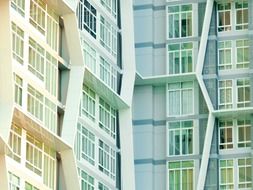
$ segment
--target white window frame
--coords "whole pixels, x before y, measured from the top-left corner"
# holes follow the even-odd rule
[[[26,0],[11,0],[11,7],[18,12],[21,16],[25,17],[25,9],[26,3],[25,5]]]
[[[115,150],[100,139],[99,140],[99,156],[98,167],[99,171],[100,171],[109,177],[114,181],[116,180],[116,152]]]
[[[23,95],[23,79],[16,74],[14,72],[14,88],[15,88],[14,92],[15,102],[17,105],[22,106],[23,100],[22,101]]]
[[[192,115],[194,112],[194,82],[192,81],[188,81],[186,82],[170,83],[168,84],[167,97],[167,113],[169,117],[172,116]],[[170,113],[170,93],[172,92],[179,92],[179,102],[180,108],[179,113],[174,114]],[[188,113],[184,113],[185,111],[183,109],[184,104],[183,101],[183,93],[184,91],[188,91],[191,92],[192,97],[192,101],[189,102],[192,104],[187,106],[191,106],[191,111]],[[173,87],[173,89],[170,88],[171,84],[172,85],[178,86],[177,87]],[[185,85],[190,86],[188,87],[182,87]]]
[[[167,48],[168,48],[167,54],[168,58],[168,67],[167,72],[170,74],[176,74],[189,73],[193,72],[194,68],[193,42],[185,42],[187,43],[172,44],[168,44]],[[187,58],[191,57],[191,62],[192,60],[191,67],[188,71],[183,71],[183,60],[181,59],[186,58],[182,55],[186,53],[188,55]],[[179,62],[178,68],[179,66],[178,71],[176,71],[175,58],[176,54],[178,55]],[[175,50],[170,50],[170,47],[173,47],[174,45],[175,49]],[[169,60],[171,60],[171,56],[174,58],[172,62]],[[189,68],[189,62],[187,63],[188,67],[186,68]],[[178,46],[177,49],[176,48],[176,46]],[[171,67],[171,64],[173,66]],[[190,46],[192,47],[187,47]]]
[[[220,152],[233,151],[241,149],[250,149],[251,145],[251,137],[250,139],[251,131],[251,121],[249,117],[240,117],[242,118],[231,119],[227,118],[221,119],[218,121],[218,131],[219,141],[218,139],[219,146],[219,150]],[[232,140],[224,142],[223,144],[221,141],[221,130],[231,130]],[[243,134],[243,136],[241,138],[245,140],[240,141],[240,132],[244,133]]]
[[[244,78],[240,79],[237,79],[236,81],[237,85],[236,83],[236,90],[237,98],[236,105],[237,103],[237,108],[245,107],[249,107],[251,102],[250,97],[251,92],[250,87],[250,79],[248,78]],[[239,101],[239,89],[243,89],[243,91],[244,93],[243,92],[244,98],[243,96],[244,101]],[[249,93],[248,91],[249,95],[249,100],[246,100],[246,98],[245,94],[247,94],[246,89],[248,89]],[[240,83],[240,81],[244,83],[241,85],[238,84],[239,81]]]
[[[100,0],[101,5],[116,19],[117,17],[117,0]]]
[[[219,80],[218,83],[218,103],[219,109],[229,109],[233,108],[233,95],[234,97],[233,90],[233,80]],[[225,91],[224,99],[224,103],[222,102],[221,101],[221,92],[222,90]],[[231,101],[230,101],[225,98],[227,98],[227,90],[230,90],[230,93],[228,91],[228,95],[229,94],[231,95],[228,97],[231,97]],[[230,82],[231,84],[231,85],[229,84]],[[224,85],[221,84],[223,83]]]
[[[193,4],[183,4],[185,5],[168,6],[166,10],[167,10],[167,39],[182,38],[192,37],[194,32],[193,23]],[[182,36],[182,16],[186,14],[190,14],[191,22],[191,33],[185,36]],[[178,18],[178,36],[175,35],[175,28],[174,23],[175,25],[174,19],[175,21],[175,16],[179,17]],[[173,16],[173,33],[171,37],[170,33],[170,17]],[[191,6],[191,10],[183,11],[182,10],[184,6]],[[169,12],[171,11],[168,9],[172,9],[174,8],[173,12]],[[179,10],[174,10],[177,9]]]
[[[87,0],[81,0],[83,1],[79,1],[77,9],[77,13],[79,29],[87,31],[92,37],[96,39],[97,35],[97,11],[95,7]]]
[[[18,63],[23,64],[24,62],[24,31],[13,22],[12,23],[12,55],[13,59],[15,59]]]
[[[185,160],[183,161],[171,161],[167,163],[168,165],[167,164],[168,172],[168,189],[173,190],[183,190],[182,184],[184,183],[182,183],[183,179],[182,181],[183,172],[192,170],[192,188],[189,189],[194,189],[195,185],[194,169],[194,165],[195,165],[193,160]],[[177,181],[177,182],[179,185],[179,187],[175,187],[175,186],[171,188],[171,183],[172,181],[170,179],[170,172],[177,172],[175,171],[179,171],[180,178],[180,182]],[[170,164],[173,164],[171,163],[175,163],[179,165],[179,167],[171,168],[170,169]],[[187,163],[192,165],[193,166],[189,166],[185,167],[182,165]],[[189,180],[188,177],[187,180]]]
[[[81,116],[82,116],[86,117],[90,119],[94,122],[95,121],[96,113],[96,95],[94,91],[89,88],[89,87],[84,84],[83,85],[82,93],[81,110]]]
[[[116,138],[116,134],[117,116],[116,109],[115,109],[112,107],[106,102],[101,98],[99,98],[99,127],[103,130],[114,139]]]
[[[168,156],[172,156],[187,155],[192,155],[194,152],[194,121],[192,120],[181,120],[183,121],[169,122],[167,123],[168,133],[168,152]],[[187,140],[189,139],[189,131],[191,131],[191,142],[192,146],[191,149],[191,153],[188,149],[184,154],[183,151],[183,145],[185,142],[188,148],[189,145]],[[176,132],[179,136],[179,140],[180,146],[178,151],[178,155],[175,151],[175,149],[176,149],[174,144],[175,142],[175,134]],[[185,132],[187,132],[188,139],[183,142]],[[179,126],[175,128],[171,128],[172,123],[173,124],[177,124]],[[191,123],[191,126],[187,127],[183,127],[185,126],[183,125],[187,123]],[[174,136],[173,137],[173,138],[170,137]],[[170,141],[173,140],[173,142]],[[172,145],[170,144],[173,143]]]
[[[238,2],[236,2],[235,3],[235,29],[238,30],[246,30],[248,29],[248,18],[247,16],[249,16],[248,13],[248,0],[242,0]],[[237,12],[241,11],[242,13],[242,21],[244,16],[244,11],[247,11],[247,15],[246,14],[247,21],[247,22],[242,23],[240,24],[238,23]],[[237,8],[236,5],[237,3],[239,4],[240,2],[242,6],[241,8]],[[244,7],[245,6],[247,7]]]
[[[235,183],[234,176],[234,160],[232,159],[222,159],[220,160],[219,161],[219,188],[220,186],[221,190],[223,185],[225,189],[229,189],[233,190],[235,185],[233,184]],[[230,182],[227,181],[228,177],[228,173],[232,168],[232,176],[233,174],[232,179],[234,181]],[[222,183],[221,176],[221,171],[224,170],[226,174],[225,180],[226,179],[224,183]],[[226,165],[223,167],[221,167],[221,162],[226,162]]]

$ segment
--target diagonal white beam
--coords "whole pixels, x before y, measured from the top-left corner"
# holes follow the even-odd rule
[[[204,146],[203,151],[201,163],[198,180],[197,185],[197,190],[203,190],[204,188],[206,177],[209,160],[211,147],[211,144],[213,136],[214,124],[215,118],[213,114],[214,109],[212,103],[205,85],[203,80],[202,73],[204,62],[206,52],[208,36],[209,31],[210,27],[211,17],[213,8],[214,0],[207,0],[204,19],[199,50],[198,54],[196,70],[196,74],[197,80],[206,102],[209,110],[209,114],[206,133],[205,136]]]

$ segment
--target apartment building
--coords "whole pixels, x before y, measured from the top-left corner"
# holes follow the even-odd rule
[[[137,72],[136,77],[133,101],[133,118],[135,170],[136,190],[156,190],[160,189],[177,190],[188,190],[195,189],[199,190],[236,189],[252,189],[252,140],[253,136],[252,129],[252,104],[253,98],[252,94],[253,42],[252,34],[253,28],[253,1],[241,0],[227,1],[215,0],[156,0],[152,1],[134,0],[134,8],[136,67]]]
[[[0,189],[7,190],[98,190],[135,189],[134,175],[131,107],[135,73],[134,45],[133,36],[132,2],[120,0],[1,0],[0,4],[0,87],[0,116],[1,120],[0,135]]]

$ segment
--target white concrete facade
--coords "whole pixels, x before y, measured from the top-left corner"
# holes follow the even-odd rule
[[[0,138],[0,189],[7,190],[85,190],[135,190],[135,185],[133,152],[132,111],[131,107],[135,76],[134,41],[132,1],[116,0],[105,1],[89,0],[28,0],[2,0],[0,4],[0,14],[1,18],[0,27],[0,69],[1,74],[0,91],[0,115],[1,121]]]

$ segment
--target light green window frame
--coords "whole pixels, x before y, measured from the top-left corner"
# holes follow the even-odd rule
[[[100,182],[98,182],[98,190],[111,190],[109,188],[102,183]]]
[[[25,15],[25,4],[26,0],[12,0],[11,3],[11,7],[15,10],[21,15],[24,17]]]
[[[83,48],[84,62],[87,67],[94,73],[96,73],[96,50],[91,47],[87,42],[83,40],[82,43],[83,41]]]
[[[238,189],[252,189],[252,158],[241,158],[243,159],[238,159],[238,179],[237,177],[238,183]]]
[[[28,70],[32,73],[42,81],[44,81],[45,69],[45,51],[43,47],[39,45],[36,41],[31,38],[29,40],[29,59]]]
[[[177,155],[186,155],[193,154],[193,121],[191,120],[192,121],[187,121],[169,122],[168,125],[168,130],[169,150],[169,154],[170,156]]]
[[[175,44],[169,44],[168,47],[168,62],[169,74],[175,74],[184,73],[188,73],[193,71],[193,43],[191,42],[187,43]]]
[[[240,0],[235,2],[236,20],[236,30],[243,30],[248,29],[248,0]]]
[[[233,190],[234,188],[234,161],[235,160],[231,159],[224,160],[226,159],[219,161],[219,185],[220,189],[224,189]]]
[[[47,91],[52,95],[56,97],[57,97],[58,78],[58,62],[56,58],[51,55],[51,54],[47,52],[46,55],[46,63],[45,80],[45,86]]]
[[[40,190],[31,184],[27,182],[25,182],[25,190]]]
[[[249,68],[249,62],[250,64],[249,58],[250,54],[249,47],[249,40],[242,39],[244,40],[237,40],[236,43],[236,55],[237,57],[236,62],[237,60],[236,64],[236,68],[240,69],[245,68]]]
[[[171,6],[170,5],[167,9],[168,25],[168,38],[172,38],[189,37],[193,35],[193,17],[192,6],[190,3],[189,5]]]
[[[33,86],[28,85],[28,89],[27,102],[27,109],[29,113],[30,113],[41,121],[43,121],[43,107],[44,107],[43,103],[44,99],[43,95],[32,87]]]
[[[8,151],[8,156],[12,158],[14,160],[20,163],[21,161],[21,143],[22,129],[19,127],[15,125],[12,125],[8,143],[10,147],[11,151],[9,153]]]
[[[44,145],[43,158],[43,183],[48,187],[51,189],[55,189],[56,185],[56,152],[48,146]]]
[[[231,69],[232,67],[232,42],[230,41],[220,41],[222,42],[218,42],[218,66],[219,70],[224,70]]]
[[[14,80],[15,86],[14,90],[15,96],[14,94],[15,102],[15,103],[21,106],[22,106],[22,102],[23,88],[23,82],[22,78],[17,75],[14,72]]]
[[[193,114],[194,110],[193,101],[194,94],[193,89],[193,82],[183,82],[179,83],[169,83],[168,86],[168,95],[167,93],[168,99],[168,103],[167,107],[168,113],[169,116],[186,115],[188,115]]]
[[[108,176],[113,180],[115,180],[116,176],[116,151],[108,145],[101,140],[99,140],[99,156],[98,169],[102,172]]]
[[[245,107],[249,107],[251,102],[250,99],[250,80],[248,78],[245,78],[241,79],[237,79],[237,106],[238,108]]]
[[[12,55],[15,60],[21,64],[23,64],[24,60],[24,31],[20,28],[14,23],[12,21]]]
[[[59,38],[59,16],[51,9],[47,6],[47,18],[46,23],[47,21],[47,28],[46,26],[47,31],[46,35],[47,43],[51,48],[57,52],[58,52]]]
[[[218,101],[219,109],[228,109],[233,107],[233,102],[232,99],[233,101],[232,87],[233,89],[232,84],[232,80],[220,80],[218,83]]]
[[[81,183],[81,190],[95,190],[95,181],[94,177],[93,177],[89,175],[84,171],[80,169],[79,168],[79,173],[81,174],[79,174],[81,178],[80,177]]]
[[[187,161],[178,161],[168,162],[168,176],[169,190],[194,190],[194,162],[191,160]]]
[[[248,119],[238,119],[237,122],[238,131],[237,135],[238,133],[238,139],[237,137],[238,141],[237,144],[238,148],[252,147],[251,146],[251,121]]]
[[[114,139],[116,138],[116,121],[117,113],[116,109],[113,108],[101,98],[99,100],[99,127],[102,129]]]
[[[117,18],[117,0],[100,0],[100,2],[103,6],[104,7],[105,7],[108,12],[115,18]]]
[[[100,16],[100,43],[112,56],[116,57],[117,55],[117,29],[112,25],[102,16]]]
[[[218,122],[219,132],[219,149],[221,150],[226,149],[230,149],[234,148],[234,140],[233,135],[234,131],[233,120],[221,120]]]
[[[45,4],[44,0],[31,0],[30,3],[30,19],[29,17],[30,24],[34,26],[38,31],[44,35],[45,35],[46,31],[46,2]]]
[[[32,136],[28,134],[27,133],[26,140],[26,167],[32,171],[36,174],[40,176],[42,176],[42,172],[43,168],[42,164],[43,154],[43,146],[42,142],[39,141]]]
[[[10,172],[8,172],[8,182],[9,180],[8,184],[9,183],[8,187],[9,185],[9,190],[19,190],[21,188],[20,185],[20,178],[14,174]]]
[[[87,86],[83,84],[82,98],[81,105],[81,115],[87,117],[93,121],[95,121],[95,109],[96,99],[96,95],[94,91]]]
[[[89,162],[90,164],[95,165],[95,135],[86,128],[79,123],[78,123],[77,127],[78,129],[77,134],[78,132],[78,136],[79,136],[77,140],[79,141],[79,149],[78,151],[80,155],[79,157]]]
[[[226,3],[218,3],[217,6],[217,24],[218,32],[220,32],[231,31],[232,27],[231,10],[231,5],[232,7],[231,3],[224,2]]]
[[[47,98],[45,98],[45,104],[44,109],[45,107],[44,118],[44,123],[45,127],[46,127],[51,131],[54,133],[57,133],[57,105],[55,104]]]

